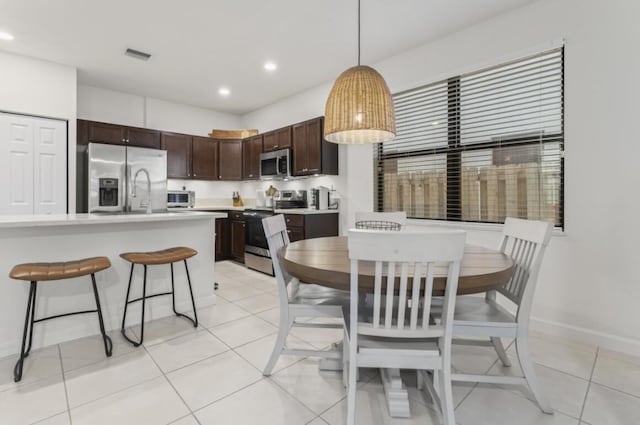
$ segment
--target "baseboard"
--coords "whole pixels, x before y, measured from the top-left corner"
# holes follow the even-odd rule
[[[627,338],[612,334],[608,334],[590,329],[553,321],[532,317],[531,320],[531,328],[536,331],[547,334],[563,337],[587,344],[598,346],[605,349],[624,353],[635,356],[640,356],[640,340]]]

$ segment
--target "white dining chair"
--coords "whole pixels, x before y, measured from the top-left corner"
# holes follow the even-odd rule
[[[529,322],[536,284],[544,253],[552,235],[553,225],[547,222],[507,218],[504,225],[503,236],[499,249],[515,261],[515,271],[509,282],[502,287],[487,292],[485,297],[472,297],[468,296],[458,297],[453,324],[454,344],[461,343],[467,345],[489,345],[494,347],[502,363],[509,368],[511,363],[500,338],[515,338],[517,356],[524,376],[520,377],[464,374],[454,374],[452,380],[458,381],[500,384],[511,384],[528,386],[542,411],[546,413],[553,413],[553,409],[543,392],[536,376],[529,348]],[[515,315],[499,304],[496,299],[497,292],[517,306]],[[457,339],[465,337],[473,338],[484,337],[489,340],[467,339]]]
[[[398,368],[421,370],[432,370],[438,375],[439,391],[434,390],[432,383],[427,379],[431,396],[441,408],[444,425],[454,425],[454,406],[450,376],[451,372],[451,351],[452,323],[460,265],[463,256],[466,234],[462,231],[442,231],[426,233],[351,230],[348,239],[350,265],[350,309],[345,311],[344,370],[348,374],[347,413],[347,425],[354,425],[356,417],[356,391],[357,367]],[[436,274],[446,275],[446,286],[444,298],[442,319],[437,325],[431,320],[430,311],[433,284]],[[373,262],[374,281],[373,302],[371,306],[359,306],[359,271],[361,267],[373,267],[369,262]],[[383,279],[386,287],[383,291]]]
[[[394,230],[399,230],[406,226],[407,220],[406,212],[402,211],[396,212],[356,212],[355,217],[356,229],[371,229],[386,230],[383,228],[379,228],[381,223],[397,224],[399,228]]]
[[[334,359],[339,362],[342,358],[342,351],[338,349],[322,350],[300,349],[291,349],[286,346],[286,339],[292,327],[323,328],[343,328],[340,323],[325,323],[303,322],[296,321],[297,318],[343,318],[343,305],[348,305],[349,299],[349,292],[342,291],[311,284],[301,283],[282,268],[277,253],[280,248],[288,246],[290,242],[287,232],[284,216],[280,214],[262,219],[262,222],[272,261],[278,290],[280,316],[277,339],[273,351],[263,372],[266,377],[270,375],[280,355],[284,354],[307,357],[318,357]]]

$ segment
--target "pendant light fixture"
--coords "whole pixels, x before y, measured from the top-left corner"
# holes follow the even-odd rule
[[[392,97],[384,78],[374,69],[360,64],[360,0],[358,0],[358,48],[357,65],[344,71],[336,80],[327,100],[325,109],[324,132],[325,139],[333,143],[346,144],[363,144],[384,142],[395,137],[395,116]]]

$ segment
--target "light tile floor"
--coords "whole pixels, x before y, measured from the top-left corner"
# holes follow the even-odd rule
[[[81,425],[85,424],[180,425],[237,424],[336,425],[345,423],[346,403],[341,373],[319,371],[317,359],[281,356],[270,378],[263,377],[261,371],[272,349],[278,322],[277,292],[274,279],[231,262],[216,264],[217,281],[221,284],[216,305],[199,309],[200,326],[195,330],[185,319],[170,317],[146,324],[145,346],[135,349],[115,331],[110,333],[114,341],[114,357],[105,359],[100,338],[94,336],[34,351],[26,361],[23,381],[16,385],[12,380],[12,369],[17,356],[0,359],[0,425]],[[548,336],[533,335],[531,345],[539,377],[556,410],[554,416],[541,413],[526,390],[506,386],[453,384],[458,425],[623,425],[640,424],[640,359]],[[425,394],[415,388],[415,373],[402,372],[409,390],[412,418],[403,420],[389,418],[379,376],[376,371],[368,370],[362,372],[358,393],[358,423],[363,425],[440,424],[439,414]],[[502,367],[492,349],[454,345],[454,368],[472,373],[517,375],[519,371],[513,346],[507,351],[514,361],[512,368]],[[324,347],[341,338],[341,330],[314,330],[297,328],[289,338],[288,345],[301,348]]]

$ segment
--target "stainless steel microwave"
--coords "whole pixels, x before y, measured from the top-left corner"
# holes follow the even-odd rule
[[[195,200],[195,191],[188,191],[168,190],[167,193],[167,208],[189,208],[194,206]]]
[[[274,179],[287,179],[291,177],[291,155],[291,149],[283,149],[279,150],[260,154],[260,178],[265,180]]]

